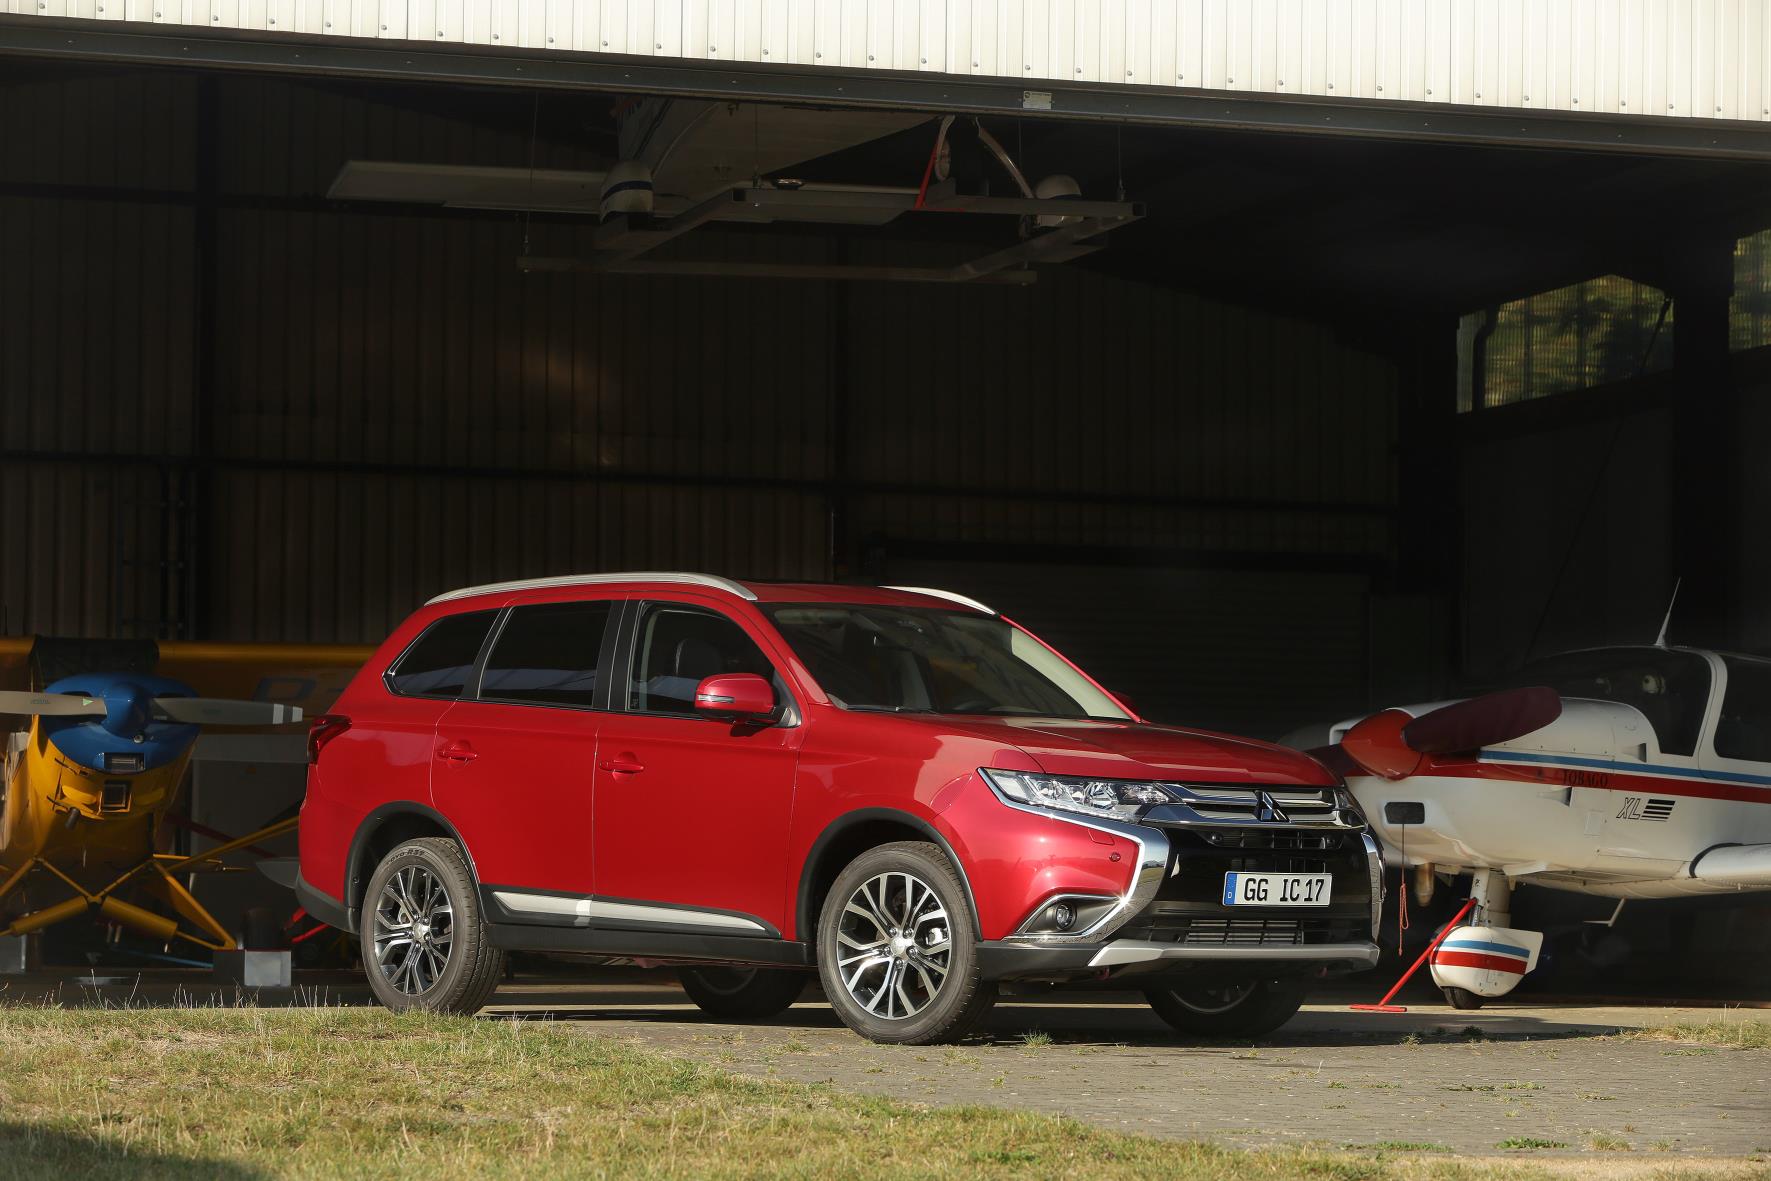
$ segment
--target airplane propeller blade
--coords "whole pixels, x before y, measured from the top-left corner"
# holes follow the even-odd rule
[[[189,697],[161,697],[154,699],[154,709],[173,721],[191,724],[257,726],[286,724],[300,722],[304,715],[299,707],[267,702]]]
[[[1530,734],[1557,720],[1563,710],[1560,696],[1550,687],[1529,687],[1495,692],[1448,705],[1414,718],[1398,709],[1386,710],[1358,722],[1341,738],[1340,751],[1365,771],[1393,781],[1415,774],[1425,755],[1473,751]]]
[[[107,712],[105,703],[100,699],[74,694],[9,691],[0,691],[0,714],[55,716],[104,716]]]
[[[1494,692],[1449,705],[1418,717],[1402,728],[1401,737],[1410,748],[1424,754],[1440,754],[1474,750],[1515,739],[1542,729],[1560,717],[1563,708],[1560,696],[1551,687],[1535,686]]]

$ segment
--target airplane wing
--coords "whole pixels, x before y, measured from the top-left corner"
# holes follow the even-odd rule
[[[367,646],[190,642],[164,641],[159,644],[158,672],[195,687],[206,696],[298,706],[309,719],[325,712],[375,650]]]
[[[1717,846],[1702,853],[1692,862],[1689,873],[1696,879],[1737,885],[1750,888],[1771,888],[1771,844]]]

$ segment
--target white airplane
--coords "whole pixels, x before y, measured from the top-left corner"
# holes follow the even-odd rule
[[[1462,701],[1406,706],[1335,724],[1317,754],[1341,772],[1391,858],[1414,868],[1414,894],[1425,903],[1436,879],[1472,873],[1473,915],[1445,935],[1431,957],[1432,977],[1454,1007],[1471,1008],[1510,991],[1537,964],[1543,933],[1510,927],[1511,887],[1520,882],[1619,900],[1771,889],[1771,660],[1663,645],[1575,651],[1529,666],[1505,689]],[[1289,742],[1311,745],[1302,731]]]

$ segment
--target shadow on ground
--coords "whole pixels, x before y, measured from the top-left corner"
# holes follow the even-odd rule
[[[254,1167],[230,1162],[136,1150],[87,1132],[60,1129],[0,1119],[0,1179],[80,1178],[85,1179],[126,1178],[135,1181],[145,1178],[175,1177],[183,1181],[259,1181],[272,1175]]]
[[[1294,1048],[1475,1043],[1535,1042],[1586,1039],[1614,1032],[1615,1027],[1574,1025],[1509,1015],[1503,1027],[1492,1021],[1445,1019],[1384,1028],[1359,1020],[1312,1029],[1310,1015],[1261,1038],[1211,1038],[1172,1032],[1147,1010],[1129,1007],[1091,1008],[1070,1005],[1032,1006],[1022,1004],[996,1008],[966,1043],[976,1045],[1022,1046],[1032,1037],[1040,1044],[1081,1047],[1234,1047],[1254,1044]],[[835,1013],[814,994],[788,1012],[760,1021],[745,1023],[712,1018],[689,1006],[662,1007],[655,993],[647,997],[602,996],[592,1005],[540,1006],[485,1014],[484,1019],[561,1022],[593,1026],[600,1023],[636,1023],[670,1027],[751,1028],[759,1032],[840,1031],[844,1028]]]

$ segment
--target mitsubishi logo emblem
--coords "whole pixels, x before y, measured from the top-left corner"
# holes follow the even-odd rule
[[[1263,790],[1257,790],[1257,820],[1265,822],[1288,823],[1290,819],[1277,804],[1271,795]]]

